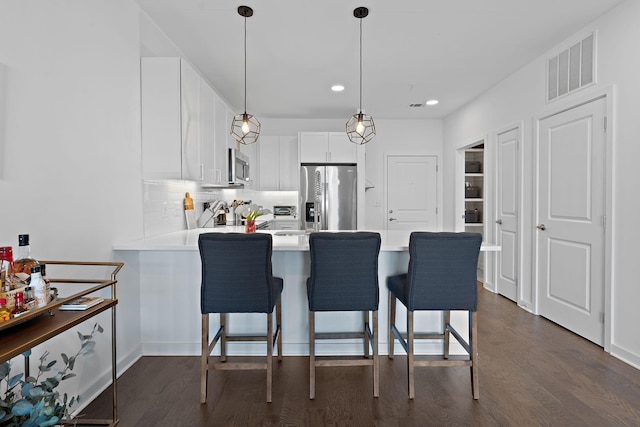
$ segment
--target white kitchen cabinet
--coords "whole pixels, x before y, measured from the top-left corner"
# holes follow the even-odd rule
[[[213,140],[206,143],[205,152],[205,168],[203,187],[226,187],[228,184],[228,151],[227,138],[230,128],[230,121],[227,121],[228,115],[228,106],[224,101],[217,93],[213,93]]]
[[[357,151],[358,145],[351,142],[345,132],[331,132],[328,136],[328,143],[329,161],[332,163],[357,163]]]
[[[201,93],[202,141],[202,152],[203,174],[202,185],[212,184],[215,185],[220,183],[221,179],[221,171],[217,165],[220,155],[216,149],[215,138],[215,113],[216,99],[217,95],[213,89],[209,85],[205,84]]]
[[[236,115],[236,112],[230,108],[227,108],[226,131],[225,129],[226,135],[227,148],[234,148],[239,149],[242,144],[238,143],[235,139],[231,134],[231,125]]]
[[[300,228],[300,222],[297,220],[274,220],[274,229],[277,230],[299,230]]]
[[[261,136],[257,143],[258,157],[258,181],[260,190],[297,190],[299,185],[298,168],[298,142],[296,136]]]
[[[196,70],[185,61],[181,59],[181,83],[182,87],[181,100],[181,127],[182,141],[181,145],[182,173],[182,179],[189,180],[202,181],[203,177],[202,150],[202,117],[201,94],[205,84]]]
[[[341,132],[300,132],[299,137],[300,163],[357,163],[357,145],[350,142],[346,134]]]
[[[244,188],[253,190],[258,189],[258,169],[257,171],[258,163],[258,148],[262,138],[261,136],[257,143],[249,144],[239,144],[240,152],[244,154],[248,157],[249,161],[249,181],[244,184]]]
[[[184,179],[202,181],[203,177],[202,150],[203,142],[201,94],[206,84],[195,69],[182,58],[141,58],[141,114],[143,179]]]

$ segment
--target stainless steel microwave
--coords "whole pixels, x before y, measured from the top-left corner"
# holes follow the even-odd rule
[[[246,184],[250,179],[250,172],[249,157],[242,153],[236,149],[230,148],[229,151],[229,184],[235,185]]]

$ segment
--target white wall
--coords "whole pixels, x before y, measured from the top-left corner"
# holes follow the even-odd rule
[[[376,126],[377,134],[374,140],[366,145],[366,179],[376,187],[366,191],[365,201],[366,213],[365,225],[369,229],[386,229],[386,215],[383,209],[385,205],[385,156],[390,154],[403,155],[431,155],[438,156],[439,165],[441,165],[442,157],[442,122],[438,120],[376,120]],[[437,188],[439,207],[443,203],[442,173],[439,172]],[[438,214],[438,226],[442,227],[442,215]]]
[[[365,145],[366,161],[366,179],[376,187],[365,191],[365,228],[373,230],[386,228],[386,216],[383,211],[384,201],[384,156],[388,154],[414,154],[433,155],[442,157],[442,122],[438,120],[387,120],[374,118],[377,133],[375,138]],[[283,119],[261,118],[263,135],[295,135],[300,131],[317,131],[344,132],[347,118],[341,119]],[[438,184],[439,205],[442,206],[442,179]],[[439,226],[443,215],[439,215]]]
[[[640,67],[640,2],[628,0],[575,35],[570,41],[594,29],[598,31],[597,72],[597,87],[577,93],[567,100],[583,97],[587,93],[615,86],[614,112],[609,129],[614,133],[613,164],[613,217],[608,221],[613,237],[612,260],[611,306],[606,308],[611,316],[611,353],[640,368],[640,336],[635,328],[640,322],[640,313],[632,302],[640,301],[640,289],[637,285],[637,250],[635,241],[638,237],[636,214],[640,209],[640,199],[634,196],[637,183],[637,161],[640,157],[640,122],[637,117],[640,106],[640,84],[637,71]],[[453,187],[455,150],[463,143],[482,134],[495,135],[496,131],[522,120],[524,124],[522,148],[524,152],[523,177],[524,213],[525,270],[523,286],[532,292],[531,273],[532,246],[533,178],[533,118],[553,107],[545,104],[545,60],[548,55],[544,55],[511,76],[460,110],[446,118],[444,122],[445,190],[445,217],[452,225],[454,212]],[[557,47],[568,47],[565,42]]]
[[[0,2],[0,62],[5,66],[5,115],[1,121],[5,123],[1,162],[3,171],[0,177],[0,245],[17,246],[18,233],[30,233],[32,253],[38,259],[104,261],[113,259],[112,247],[114,243],[142,236],[142,194],[140,130],[138,8],[131,0],[68,0],[64,1],[36,0],[8,0]],[[127,364],[139,353],[139,326],[135,283],[128,283],[126,266],[120,275],[119,336],[118,358]],[[68,380],[76,388],[90,372],[92,380],[110,368],[110,319],[107,314],[98,319],[106,330],[98,343],[99,357],[79,361],[77,365],[78,381]],[[59,348],[69,339],[69,353],[77,347],[77,337],[72,333],[44,346],[59,360]],[[83,332],[89,332],[93,322],[78,327]]]

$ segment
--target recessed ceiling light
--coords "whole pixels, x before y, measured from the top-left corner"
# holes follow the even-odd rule
[[[344,90],[346,88],[342,85],[338,84],[331,86],[331,90],[335,92],[340,92]]]
[[[435,99],[431,99],[431,100],[426,101],[426,105],[432,106],[438,104],[439,102],[439,101]]]

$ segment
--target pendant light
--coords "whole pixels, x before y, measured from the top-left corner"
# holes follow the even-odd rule
[[[358,7],[353,12],[354,16],[360,20],[360,100],[358,112],[351,117],[346,124],[346,132],[351,142],[362,145],[370,141],[376,134],[375,125],[372,117],[363,113],[362,106],[362,21],[368,14],[368,8],[364,7]]]
[[[251,144],[256,142],[260,133],[261,124],[254,116],[247,113],[246,110],[247,78],[246,80],[247,71],[246,60],[247,56],[246,49],[246,19],[254,14],[251,7],[245,6],[238,6],[238,13],[244,18],[244,103],[244,113],[235,115],[231,127],[231,134],[237,142],[244,144]]]

